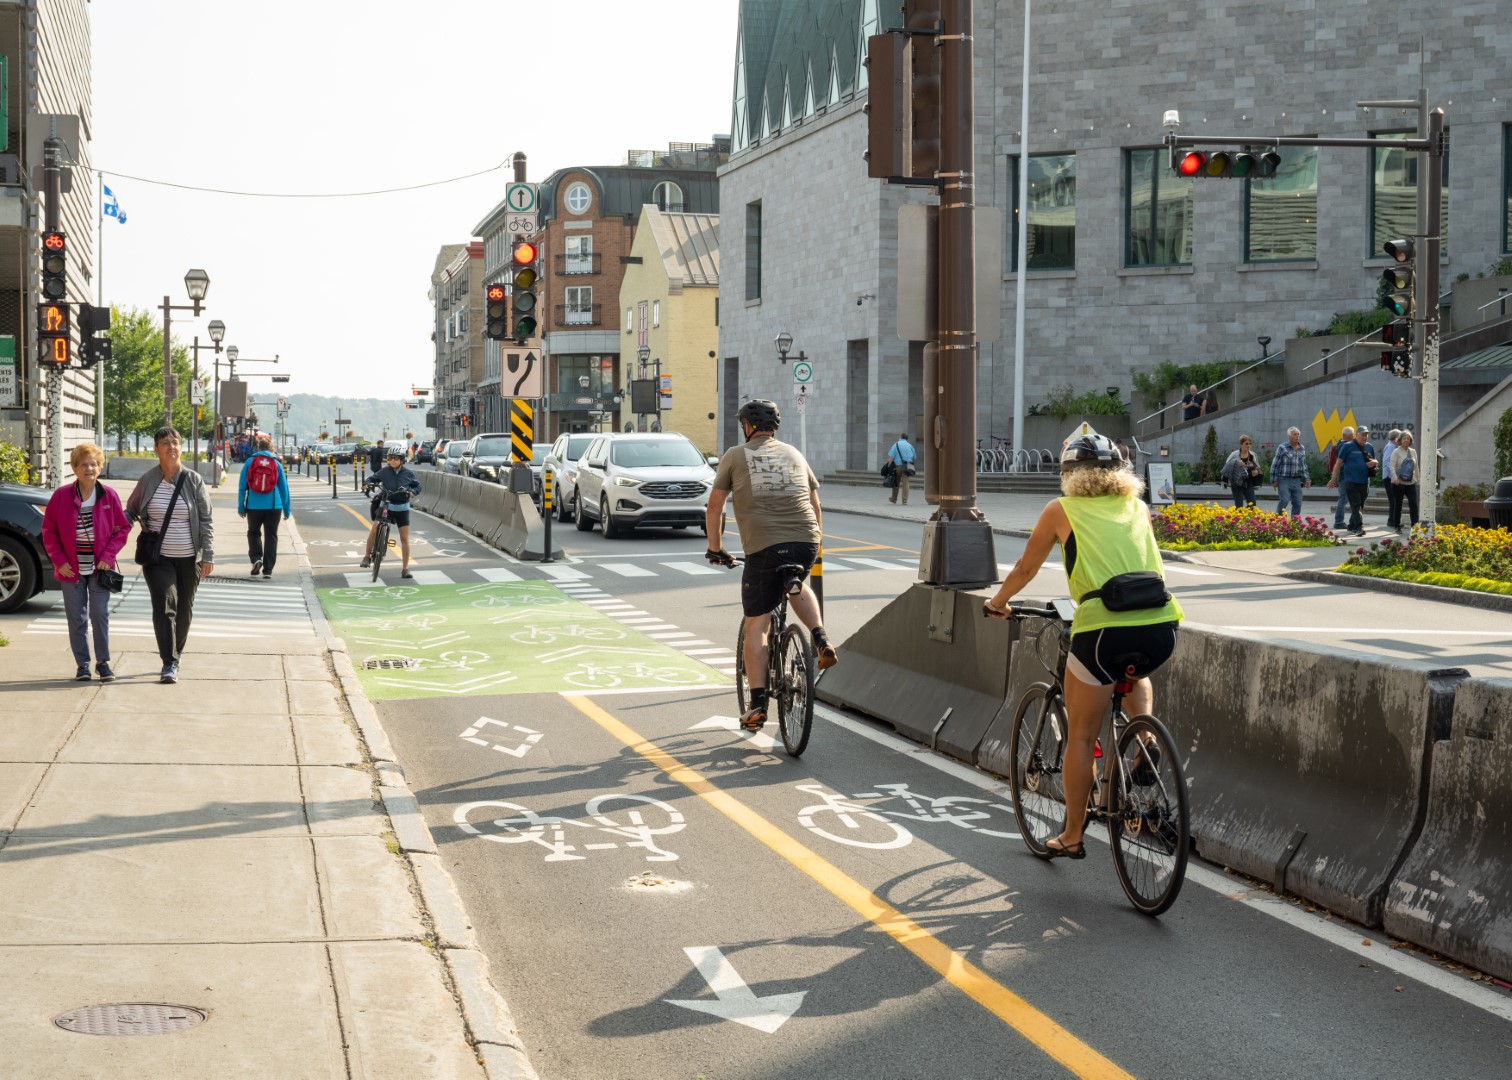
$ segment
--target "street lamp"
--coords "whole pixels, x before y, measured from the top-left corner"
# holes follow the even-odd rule
[[[199,387],[199,375],[198,354],[200,345],[197,334],[192,341],[192,374],[189,404],[194,411],[192,415],[192,459],[197,470],[199,457],[198,443],[199,425],[199,410],[204,400],[194,402],[195,392]],[[207,331],[214,345],[216,356],[216,370],[218,379],[218,360],[226,330],[224,323],[219,319],[210,321]],[[212,481],[217,487],[219,479],[217,470],[212,469]]]
[[[806,456],[806,384],[801,383],[797,385],[798,395],[797,405],[799,413],[800,425],[799,451]],[[780,362],[785,365],[793,343],[793,336],[784,330],[774,338]],[[806,353],[800,349],[795,358],[798,362],[807,362]]]
[[[1268,351],[1268,347],[1271,342],[1272,338],[1268,336],[1262,335],[1257,337],[1257,341],[1262,351],[1260,359],[1263,360],[1269,355]]]
[[[208,274],[203,269],[192,269],[185,274],[184,280],[186,291],[193,305],[175,305],[171,303],[171,296],[165,295],[161,309],[163,313],[164,387],[165,426],[172,426],[172,415],[174,382],[171,366],[171,311],[176,310],[191,311],[195,317],[201,314],[202,302],[207,294],[210,282]]]

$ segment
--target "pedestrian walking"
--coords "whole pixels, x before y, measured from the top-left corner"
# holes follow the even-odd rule
[[[383,443],[374,443],[367,449],[367,471],[369,475],[375,475],[383,469],[385,464],[385,455]]]
[[[891,490],[889,502],[895,504],[901,491],[903,505],[907,505],[910,491],[910,477],[915,474],[916,452],[905,431],[889,450],[887,456],[894,466],[897,483]]]
[[[81,443],[72,449],[69,460],[76,480],[58,488],[50,498],[43,517],[43,539],[56,579],[61,583],[70,644],[76,664],[76,680],[87,681],[91,678],[89,648],[92,636],[96,676],[103,682],[113,681],[108,623],[109,596],[121,588],[117,559],[129,536],[130,525],[117,493],[97,481],[104,464],[104,452],[94,443]]]
[[[1329,483],[1329,487],[1341,486],[1348,500],[1351,512],[1346,531],[1351,535],[1364,536],[1362,510],[1369,491],[1369,479],[1380,468],[1374,448],[1368,441],[1368,429],[1362,426],[1355,430],[1353,440],[1341,443],[1337,459]]]
[[[1391,429],[1388,433],[1386,444],[1382,449],[1380,456],[1383,485],[1388,500],[1387,527],[1400,532],[1400,520],[1403,496],[1400,488],[1393,483],[1393,459],[1403,433],[1400,429]]]
[[[1306,449],[1301,442],[1301,431],[1294,426],[1287,429],[1287,442],[1277,448],[1271,463],[1271,482],[1276,486],[1278,495],[1277,514],[1286,513],[1289,505],[1291,517],[1301,517],[1303,489],[1311,485]]]
[[[1419,518],[1418,454],[1413,446],[1414,438],[1410,431],[1402,431],[1400,435],[1398,448],[1393,453],[1391,466],[1392,486],[1397,490],[1397,530],[1402,532],[1401,519],[1402,501],[1406,502],[1409,513],[1411,528],[1416,529]]]
[[[238,495],[238,513],[247,523],[248,547],[252,578],[271,579],[277,557],[279,523],[291,517],[291,506],[286,474],[282,464],[271,451],[271,438],[261,434],[256,440],[256,450],[242,469]]]
[[[1325,466],[1331,477],[1336,470],[1340,448],[1354,439],[1355,429],[1349,425],[1341,429],[1339,440],[1329,448],[1325,461]],[[1333,529],[1337,532],[1345,531],[1345,514],[1348,504],[1347,493],[1340,485],[1334,511]],[[1329,487],[1335,486],[1330,483]]]
[[[1231,486],[1235,507],[1255,506],[1255,487],[1262,475],[1259,463],[1253,452],[1253,441],[1249,435],[1241,435],[1238,448],[1230,454],[1219,475]]]
[[[192,620],[194,600],[199,582],[212,572],[214,565],[212,513],[203,479],[195,472],[182,467],[180,434],[173,427],[163,427],[154,434],[154,449],[159,462],[139,479],[126,505],[127,517],[143,525],[137,543],[136,560],[142,567],[151,600],[153,626],[162,665],[161,683],[177,683],[180,663]]]

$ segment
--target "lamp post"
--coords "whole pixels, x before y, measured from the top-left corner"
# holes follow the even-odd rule
[[[1260,360],[1264,360],[1269,356],[1268,347],[1271,342],[1272,338],[1264,335],[1257,336],[1257,341],[1261,349],[1261,353]]]
[[[806,385],[798,383],[798,394],[797,405],[800,423],[799,446],[800,453],[807,457],[806,438]],[[793,336],[784,330],[776,336],[775,343],[781,363],[785,366],[793,343]],[[807,362],[806,353],[800,350],[794,359],[799,362]]]
[[[192,341],[192,370],[191,389],[189,397],[190,406],[192,410],[192,460],[197,471],[199,459],[199,412],[203,402],[194,402],[195,392],[199,386],[198,382],[199,374],[198,353],[201,346],[197,334]],[[221,350],[221,343],[225,335],[225,324],[219,319],[209,322],[208,333],[212,341],[217,359],[216,366],[218,372],[218,357]]]
[[[165,426],[171,426],[174,391],[174,380],[171,367],[171,311],[176,310],[190,311],[196,316],[201,314],[203,301],[207,293],[210,282],[208,274],[203,269],[191,269],[184,277],[186,291],[192,301],[191,305],[175,305],[171,303],[171,296],[165,295],[161,309],[163,313],[164,387]]]

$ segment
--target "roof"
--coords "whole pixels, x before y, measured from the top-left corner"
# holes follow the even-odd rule
[[[668,213],[648,204],[642,208],[642,221],[649,228],[663,262],[669,281],[688,287],[719,286],[719,216],[715,214]]]
[[[1443,370],[1494,369],[1504,368],[1512,370],[1512,345],[1499,345],[1479,350],[1445,362],[1441,366]]]
[[[578,173],[589,179],[598,192],[598,203],[592,215],[596,217],[626,216],[633,219],[639,215],[642,206],[653,203],[653,194],[658,184],[667,181],[674,182],[683,193],[683,205],[688,211],[714,213],[719,209],[718,180],[715,170],[723,161],[711,159],[704,168],[643,167],[618,165],[586,167],[580,166],[559,169],[541,183],[539,195],[540,221],[555,219],[556,191],[563,178],[571,173]]]

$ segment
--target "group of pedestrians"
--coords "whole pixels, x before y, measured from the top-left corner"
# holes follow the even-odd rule
[[[55,578],[60,582],[77,680],[114,681],[109,633],[110,596],[124,587],[118,564],[133,524],[141,525],[132,560],[141,567],[150,598],[154,633],[161,663],[160,683],[175,684],[191,626],[197,588],[215,567],[213,515],[206,483],[197,471],[183,467],[181,434],[170,426],[156,431],[153,442],[157,463],[142,475],[123,506],[118,494],[98,480],[105,463],[104,450],[92,443],[78,444],[69,454],[74,480],[53,492],[43,516],[43,537]],[[276,555],[276,523],[290,514],[288,486],[281,464],[269,451],[269,439],[262,437],[243,468],[238,501],[239,514],[247,520],[252,577],[270,578]]]

